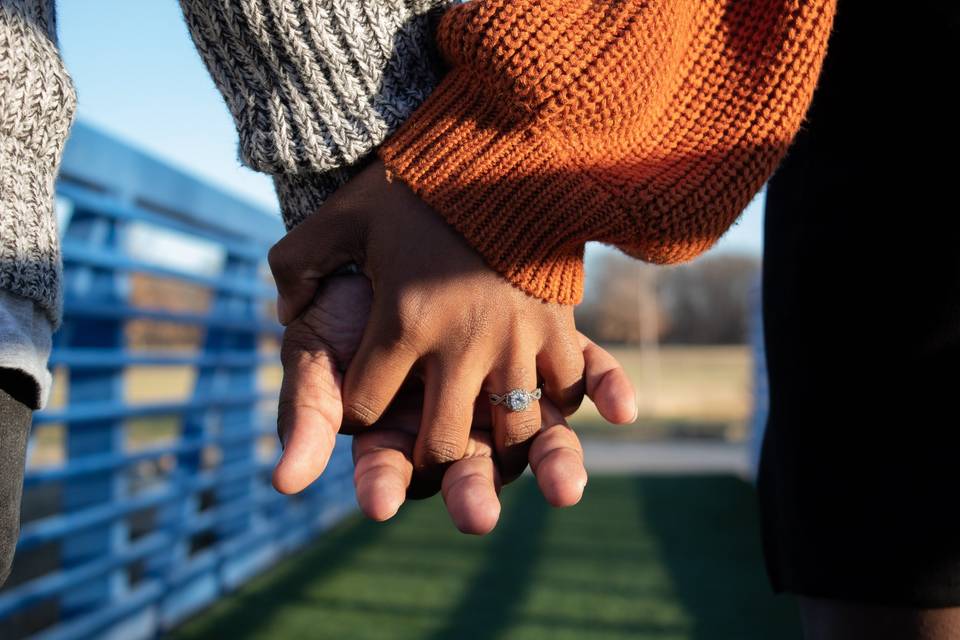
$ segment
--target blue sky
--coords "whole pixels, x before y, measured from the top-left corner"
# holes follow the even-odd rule
[[[80,118],[186,170],[266,208],[277,209],[270,180],[241,166],[237,159],[235,130],[228,112],[193,47],[176,0],[58,0],[59,33],[63,55],[78,90]],[[762,239],[762,210],[756,201],[713,251],[759,253]]]

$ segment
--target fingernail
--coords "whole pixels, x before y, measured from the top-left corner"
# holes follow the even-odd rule
[[[630,420],[631,424],[636,423],[639,419],[639,406],[637,402],[635,400],[635,408],[633,417],[631,421]]]

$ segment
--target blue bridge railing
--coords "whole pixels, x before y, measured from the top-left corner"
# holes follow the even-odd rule
[[[25,484],[24,519],[13,574],[0,595],[0,638],[113,638],[124,640],[153,637],[192,615],[354,510],[349,446],[339,446],[323,479],[298,497],[282,497],[270,487],[270,473],[277,454],[275,430],[279,328],[272,311],[273,290],[263,262],[268,247],[283,233],[280,220],[81,124],[71,134],[57,188],[64,261],[65,320],[56,338],[52,362],[56,374],[53,403],[35,417]],[[166,390],[182,386],[180,396],[164,398]]]

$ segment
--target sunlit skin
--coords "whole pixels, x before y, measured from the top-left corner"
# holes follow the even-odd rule
[[[567,416],[578,407],[584,392],[584,360],[571,305],[546,303],[519,290],[486,265],[478,253],[436,213],[399,180],[388,180],[382,163],[374,162],[331,197],[322,207],[278,242],[270,252],[270,263],[278,288],[280,321],[288,325],[310,305],[321,279],[346,263],[357,263],[372,283],[374,293],[368,323],[343,380],[343,418],[349,425],[368,426],[380,421],[405,381],[413,374],[423,381],[422,410],[413,448],[413,463],[419,469],[434,469],[465,457],[469,448],[474,402],[480,394],[505,393],[513,389],[532,390],[542,383],[544,395]],[[491,442],[505,479],[513,478],[526,467],[531,438],[541,430],[540,403],[534,403],[528,411],[512,412],[501,407],[491,415]]]
[[[342,375],[357,351],[372,304],[372,288],[364,276],[337,276],[325,280],[306,311],[286,327],[282,352],[284,371],[278,427],[285,449],[273,475],[275,488],[284,493],[297,493],[319,477],[330,458],[342,417]],[[495,527],[500,511],[498,495],[503,479],[492,443],[493,415],[503,407],[491,407],[486,397],[480,397],[469,410],[472,423],[463,457],[445,466],[416,468],[413,453],[423,410],[423,383],[414,375],[402,385],[401,391],[380,420],[370,427],[353,427],[354,482],[361,511],[378,522],[392,517],[408,497],[426,497],[440,490],[454,524],[464,533],[485,534]],[[528,449],[529,462],[546,501],[559,508],[579,502],[587,481],[580,441],[550,400],[541,400],[541,424]],[[577,337],[584,363],[585,389],[603,417],[615,425],[634,421],[637,410],[634,391],[627,375],[611,355],[581,335]]]

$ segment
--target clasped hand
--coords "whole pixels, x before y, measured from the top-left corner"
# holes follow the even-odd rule
[[[388,181],[382,163],[373,163],[340,190],[324,206],[275,245],[268,257],[279,291],[278,312],[286,327],[281,354],[284,373],[277,425],[284,451],[274,474],[274,486],[283,493],[299,492],[323,472],[339,431],[354,434],[355,484],[361,509],[373,519],[384,520],[395,514],[405,498],[430,495],[440,489],[456,526],[465,532],[484,533],[494,528],[499,514],[498,490],[530,464],[549,503],[568,506],[578,502],[587,480],[580,443],[563,418],[578,408],[585,390],[608,421],[619,424],[635,419],[636,407],[632,386],[614,358],[576,332],[571,306],[546,303],[523,293],[496,273],[442,218],[399,181]],[[490,404],[488,394],[542,388],[544,397],[521,412]],[[365,276],[329,276],[348,262],[359,265]]]

